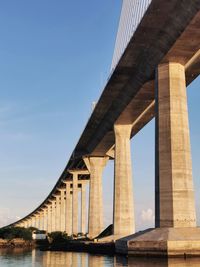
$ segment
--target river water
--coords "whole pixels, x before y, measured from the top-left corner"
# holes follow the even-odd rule
[[[186,260],[178,258],[174,259],[156,259],[138,258],[128,257],[130,258],[115,256],[113,257],[111,256],[93,255],[85,253],[58,252],[52,252],[48,251],[46,252],[42,252],[38,250],[32,250],[14,249],[10,250],[2,249],[0,251],[0,267],[112,267],[128,266],[131,267],[190,267],[195,267],[200,266],[200,259],[198,258],[188,259]]]

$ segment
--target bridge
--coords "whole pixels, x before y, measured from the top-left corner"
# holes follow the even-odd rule
[[[164,254],[171,255],[196,254],[200,255],[200,230],[196,225],[196,212],[195,208],[192,169],[186,87],[200,74],[200,0],[172,0],[168,1],[160,0],[152,0],[127,45],[122,55],[117,62],[93,112],[64,170],[53,189],[39,207],[23,218],[11,225],[27,227],[33,226],[49,231],[64,231],[69,235],[77,236],[79,219],[78,212],[80,203],[81,207],[81,232],[86,234],[86,203],[85,186],[89,183],[88,237],[92,239],[98,236],[103,230],[102,172],[109,159],[114,159],[114,188],[113,211],[113,233],[107,240],[114,240],[117,251],[136,255],[146,254],[159,255]],[[155,228],[135,235],[134,209],[130,141],[149,122],[155,117],[156,121],[156,145],[155,149],[156,161],[155,186]],[[81,191],[81,204],[78,200],[78,191]]]

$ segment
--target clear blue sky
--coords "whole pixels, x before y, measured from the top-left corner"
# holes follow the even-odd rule
[[[1,1],[0,8],[0,89],[0,211],[0,225],[5,224],[25,215],[37,207],[53,187],[64,168],[72,151],[78,140],[91,113],[92,102],[98,99],[109,73],[120,11],[121,0],[56,1],[50,0],[36,0],[32,1],[20,0]],[[132,140],[133,166],[137,225],[148,226],[152,225],[154,209],[154,122],[152,121],[145,129]],[[198,203],[200,202],[198,196],[200,192],[199,141],[200,134],[198,102],[200,95],[199,85],[200,81],[196,80],[188,90],[195,187],[196,187]],[[110,162],[106,168],[103,180],[104,190],[105,218],[106,224],[111,222],[112,208],[113,162]]]

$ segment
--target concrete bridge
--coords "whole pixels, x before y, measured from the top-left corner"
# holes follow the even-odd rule
[[[116,240],[116,249],[121,252],[133,254],[151,254],[155,255],[166,254],[170,255],[195,254],[200,255],[200,230],[196,225],[196,212],[194,202],[194,195],[189,131],[186,87],[200,74],[200,0],[169,0],[152,0],[147,10],[107,83],[101,96],[64,170],[55,186],[45,200],[35,210],[19,221],[11,225],[28,227],[33,226],[49,231],[66,231],[69,235],[78,233],[78,205],[81,205],[81,231],[86,234],[86,214],[85,187],[88,182],[90,187],[89,198],[88,233],[89,238],[95,238],[102,232],[103,226],[102,172],[109,159],[114,159],[114,188],[113,211],[113,234],[107,240]],[[131,162],[130,140],[154,117],[156,118],[156,146],[155,150],[156,160],[155,187],[155,228],[144,233],[135,234],[134,207]],[[81,203],[78,201],[78,194],[81,190]]]

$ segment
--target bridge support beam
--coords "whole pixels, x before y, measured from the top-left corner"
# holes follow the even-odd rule
[[[35,226],[38,230],[40,226],[39,217],[39,213],[36,213],[35,218],[35,225],[37,226]]]
[[[70,182],[66,182],[66,230],[65,230],[68,235],[71,236],[72,234],[72,196],[71,187],[70,189],[71,184]]]
[[[85,185],[83,182],[81,185],[81,231],[84,235],[86,232],[86,190]]]
[[[35,227],[35,217],[33,216],[31,216],[31,226],[34,227]]]
[[[25,220],[24,225],[25,228],[28,228],[28,222],[29,221]]]
[[[56,231],[60,231],[61,229],[61,214],[60,195],[57,195],[55,196],[56,200],[56,205],[55,220],[55,229]]]
[[[48,228],[47,223],[47,210],[46,206],[43,210],[43,230],[47,231],[47,226]]]
[[[44,230],[44,215],[43,210],[40,210],[39,215],[39,220],[40,228],[38,229],[43,230]]]
[[[121,237],[129,235],[134,233],[135,231],[134,213],[133,202],[132,174],[131,158],[130,139],[132,127],[132,124],[128,125],[116,124],[114,125],[115,139],[115,149],[114,186],[114,201],[113,214],[114,236],[118,236]]]
[[[52,222],[51,225],[51,230],[52,232],[56,231],[56,225],[55,227],[56,219],[55,221],[56,217],[56,201],[55,200],[51,200],[52,204],[52,208],[51,217],[52,217],[51,222]]]
[[[73,186],[72,203],[72,233],[73,235],[77,235],[78,233],[78,172],[74,171],[73,173],[72,171],[73,177]]]
[[[60,202],[60,221],[61,219],[60,224],[60,231],[64,232],[65,231],[66,215],[66,195],[65,197],[66,190],[64,189],[60,189],[60,194],[61,192],[60,199],[61,197]]]
[[[52,204],[47,204],[47,232],[50,233],[52,232]]]
[[[157,219],[156,217],[157,226],[162,227],[192,227],[196,226],[196,220],[194,198],[192,171],[189,128],[188,115],[185,74],[185,67],[178,63],[167,63],[159,66],[158,71],[157,115],[157,186],[156,209]]]
[[[99,235],[102,231],[104,226],[103,219],[103,205],[102,184],[102,176],[103,170],[108,160],[108,157],[89,157],[84,159],[88,169],[90,173],[90,182],[89,197],[89,201],[88,228],[88,234],[89,238],[93,238]]]

